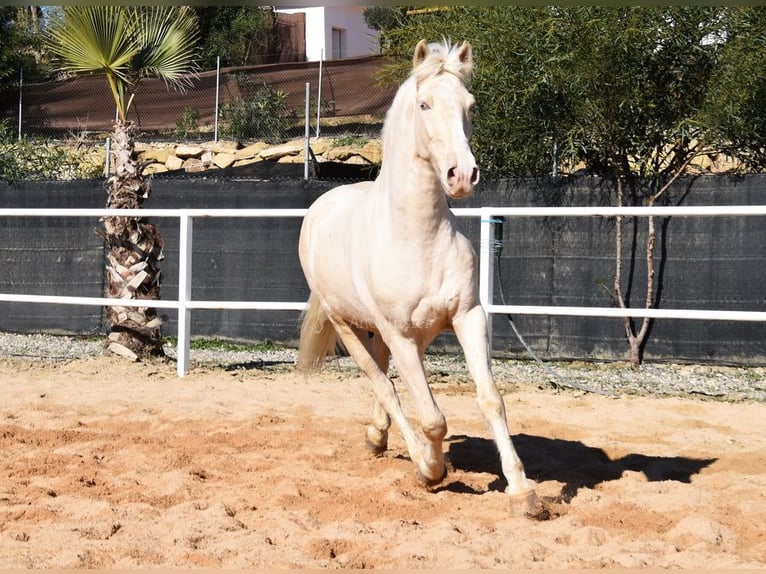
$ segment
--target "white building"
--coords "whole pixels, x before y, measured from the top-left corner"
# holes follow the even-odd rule
[[[320,7],[277,8],[276,12],[290,14],[305,13],[305,31],[306,57],[307,61],[315,61],[379,54],[379,32],[367,27],[363,17],[364,6],[330,6]]]

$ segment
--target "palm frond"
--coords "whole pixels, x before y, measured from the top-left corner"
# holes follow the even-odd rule
[[[141,79],[148,76],[159,76],[169,85],[181,89],[190,84],[198,68],[197,57],[198,28],[194,13],[187,7],[162,6],[126,8],[119,6],[99,6],[65,6],[62,18],[51,26],[46,41],[47,48],[61,60],[62,68],[73,74],[104,73],[107,79],[121,117],[126,118],[130,104]]]
[[[128,23],[123,9],[118,6],[65,6],[63,20],[49,29],[46,45],[50,52],[59,57],[63,68],[73,74],[96,73],[110,73],[124,82],[129,82],[129,65],[139,48],[135,38],[128,30]]]
[[[189,85],[199,68],[197,43],[198,39],[197,23],[192,11],[187,7],[155,7],[148,10],[134,11],[135,16],[131,20],[137,24],[136,34],[141,48],[133,60],[133,67],[143,76],[155,76],[163,79],[168,84],[180,90]]]

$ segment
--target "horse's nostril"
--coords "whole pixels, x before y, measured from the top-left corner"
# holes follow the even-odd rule
[[[478,168],[474,168],[472,172],[471,181],[472,184],[477,184],[479,180],[480,174],[479,170]]]
[[[455,169],[456,168],[452,167],[448,169],[447,174],[447,180],[450,182],[454,180],[455,178]]]

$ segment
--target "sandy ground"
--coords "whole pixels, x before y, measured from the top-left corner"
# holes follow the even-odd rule
[[[514,442],[550,513],[547,520],[510,516],[497,457],[469,384],[448,378],[434,381],[434,392],[451,428],[444,446],[453,468],[443,484],[431,490],[420,484],[398,432],[391,432],[390,451],[376,459],[365,450],[363,438],[371,403],[367,382],[353,369],[332,368],[308,379],[285,365],[234,368],[196,367],[183,379],[176,378],[174,364],[132,364],[116,358],[96,357],[67,362],[0,360],[0,566],[18,568],[148,567],[565,568],[631,568],[652,567],[717,568],[766,567],[766,403],[728,403],[698,398],[607,397],[540,389],[507,381],[505,395]]]

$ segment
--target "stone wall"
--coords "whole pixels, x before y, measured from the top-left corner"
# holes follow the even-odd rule
[[[191,173],[242,166],[263,161],[272,161],[282,163],[304,163],[305,149],[305,139],[299,139],[272,146],[261,141],[243,146],[234,141],[205,142],[189,144],[167,143],[136,143],[136,149],[140,159],[144,164],[144,174],[154,174],[180,170]],[[331,138],[316,138],[310,140],[310,147],[318,162],[331,161],[363,166],[380,165],[382,154],[382,147],[377,139],[369,139],[365,143],[354,145],[343,145],[341,140],[335,140]]]

